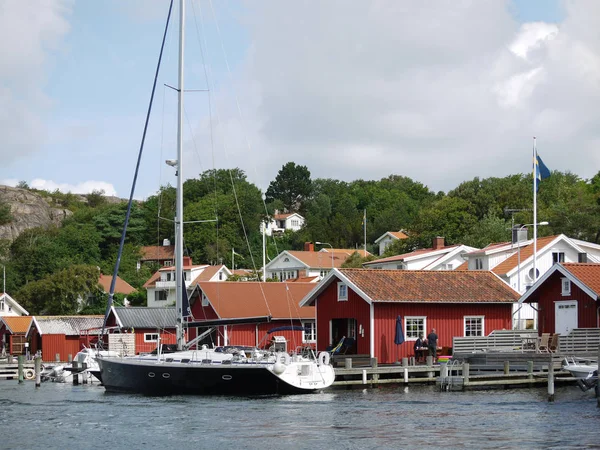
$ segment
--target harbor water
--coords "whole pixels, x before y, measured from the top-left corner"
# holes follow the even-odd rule
[[[339,449],[540,448],[588,448],[600,446],[600,413],[592,392],[582,392],[575,386],[557,387],[555,402],[549,404],[544,388],[460,392],[440,392],[433,386],[403,386],[358,390],[334,390],[312,395],[264,398],[190,397],[148,397],[124,394],[107,394],[99,384],[74,386],[70,384],[46,383],[36,389],[33,382],[19,383],[13,380],[1,380],[0,388],[0,449],[136,449],[140,448],[175,449]]]

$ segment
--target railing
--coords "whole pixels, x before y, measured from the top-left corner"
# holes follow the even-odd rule
[[[566,335],[560,335],[558,341],[558,348],[560,353],[565,354],[571,354],[592,353],[597,356],[600,343],[600,328],[577,328],[572,330]]]
[[[523,341],[537,337],[537,331],[521,330],[494,330],[488,336],[456,337],[453,338],[453,354],[460,353],[473,353],[495,351],[522,349]]]
[[[170,289],[175,289],[176,285],[176,282],[174,281],[157,281],[155,285],[157,287],[155,288]]]

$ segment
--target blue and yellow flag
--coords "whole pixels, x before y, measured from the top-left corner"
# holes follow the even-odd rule
[[[536,192],[539,190],[539,184],[542,179],[548,178],[551,174],[550,170],[546,166],[541,159],[536,150],[536,157],[534,161],[535,184]]]

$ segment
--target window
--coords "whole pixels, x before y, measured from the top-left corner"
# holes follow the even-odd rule
[[[348,299],[348,294],[347,285],[343,283],[339,282],[341,283],[338,283],[338,301],[347,301]]]
[[[168,296],[168,292],[164,290],[158,290],[156,291],[155,292],[155,301],[166,301]]]
[[[209,301],[205,294],[203,292],[202,295],[202,306],[205,307],[209,305]]]
[[[223,279],[223,272],[220,271],[219,274],[219,280],[222,281]]]
[[[320,277],[323,278],[329,273],[329,270],[327,270],[321,269],[320,272]]]
[[[552,253],[553,263],[563,263],[565,255],[564,252],[554,252]]]
[[[464,337],[475,336],[484,336],[484,316],[464,316]]]
[[[173,261],[169,260],[166,261],[165,260],[163,266],[168,267],[173,266]]]
[[[440,266],[440,270],[452,270],[453,268],[453,264],[451,263],[447,264],[443,264]]]
[[[481,258],[476,258],[475,261],[475,270],[482,270],[483,268],[483,262]]]
[[[144,342],[158,342],[159,338],[159,334],[157,333],[145,333],[144,336]]]
[[[399,262],[401,263],[397,264],[396,268],[399,270],[405,270],[406,268],[406,264],[403,262]]]
[[[303,343],[315,343],[316,341],[316,326],[315,322],[311,321],[307,321],[309,322],[303,322],[302,325],[305,329],[303,333]]]
[[[415,340],[421,336],[425,337],[426,323],[426,319],[425,317],[405,316],[405,320],[406,340]]]
[[[566,295],[570,295],[571,293],[571,281],[567,278],[561,278],[561,285],[562,287],[561,292],[563,296]]]

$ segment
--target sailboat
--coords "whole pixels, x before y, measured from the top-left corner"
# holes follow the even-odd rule
[[[329,353],[292,354],[245,347],[210,348],[204,344],[201,349],[192,349],[193,342],[185,343],[185,329],[188,323],[183,317],[189,315],[189,306],[183,272],[183,173],[182,168],[183,96],[184,92],[183,75],[185,0],[179,0],[179,59],[177,160],[166,162],[176,168],[175,265],[177,327],[177,351],[170,353],[160,352],[160,344],[156,354],[128,357],[113,357],[97,356],[101,381],[107,391],[137,393],[153,395],[187,394],[202,395],[280,395],[310,393],[332,386],[335,378],[333,367],[329,363]],[[111,286],[106,317],[110,307],[114,287]],[[127,215],[121,239],[122,248],[128,220]],[[116,273],[121,258],[117,256]],[[167,28],[171,12],[170,7]],[[196,322],[194,326],[203,324]]]

